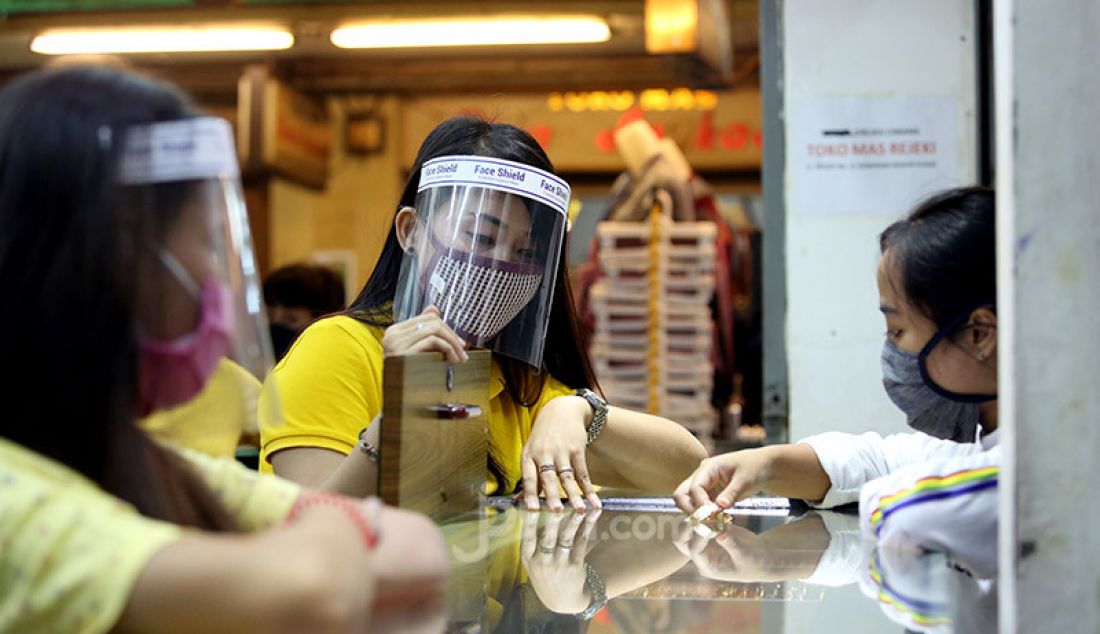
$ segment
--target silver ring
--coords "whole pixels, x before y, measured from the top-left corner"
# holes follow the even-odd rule
[[[556,549],[552,547],[551,548],[547,548],[540,545],[538,549],[540,553],[550,555],[554,554],[556,551]]]
[[[556,471],[557,469],[556,465],[552,464],[544,464],[544,465],[539,466],[538,472],[541,473],[551,471]]]
[[[563,477],[567,475],[572,477],[573,473],[573,469],[569,467],[565,467],[558,471],[559,476]]]
[[[572,548],[574,543],[570,542],[559,542],[557,547],[563,550],[568,550]]]

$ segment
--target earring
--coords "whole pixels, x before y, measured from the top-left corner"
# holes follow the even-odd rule
[[[987,358],[987,354],[982,351],[978,351],[976,355],[977,360],[984,362]]]

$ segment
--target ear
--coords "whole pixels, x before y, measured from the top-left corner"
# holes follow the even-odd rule
[[[995,312],[988,308],[984,307],[972,312],[968,320],[969,329],[968,342],[971,346],[977,359],[982,362],[995,357],[997,349],[997,317]]]
[[[406,205],[399,210],[394,220],[395,232],[402,250],[408,253],[417,239],[417,235],[419,228],[418,216],[416,210]]]

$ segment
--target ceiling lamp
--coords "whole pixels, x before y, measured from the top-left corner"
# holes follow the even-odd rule
[[[187,52],[281,50],[290,48],[294,43],[294,37],[286,28],[269,26],[160,26],[78,29],[50,29],[35,36],[30,46],[33,52],[46,55]]]
[[[333,44],[340,48],[366,49],[466,46],[561,44],[595,43],[608,41],[612,35],[605,19],[595,16],[575,16],[557,15],[550,16],[434,18],[430,19],[392,19],[354,22],[343,25],[333,31],[330,37]]]

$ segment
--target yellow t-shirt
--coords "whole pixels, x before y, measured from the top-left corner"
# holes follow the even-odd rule
[[[208,489],[214,493],[220,503],[234,519],[241,530],[249,532],[267,529],[282,523],[301,493],[301,485],[278,477],[272,474],[260,474],[244,466],[231,457],[213,457],[191,449],[168,445],[174,450],[181,454],[197,472]]]
[[[261,396],[260,410],[261,448],[260,470],[271,472],[270,456],[278,450],[297,447],[325,448],[347,454],[356,446],[358,433],[382,410],[383,368],[382,328],[367,325],[347,316],[334,316],[314,323],[301,334],[265,382],[263,392],[277,390],[282,412],[281,420],[264,406],[271,399]],[[491,367],[490,382],[489,441],[496,451],[507,481],[502,489],[487,471],[488,492],[511,491],[521,479],[520,457],[534,421],[545,404],[555,397],[570,394],[573,390],[548,375],[538,401],[530,408],[515,404],[506,390],[502,372],[494,359]]]
[[[243,433],[256,436],[256,405],[261,386],[259,381],[249,372],[231,360],[223,358],[199,394],[189,401],[172,409],[158,411],[140,421],[140,426],[156,438],[179,446],[191,448],[213,456],[233,457]]]
[[[27,634],[40,632],[97,633],[110,631],[120,616],[139,574],[156,551],[179,539],[184,528],[145,517],[130,505],[109,494],[72,469],[0,437],[0,631]],[[299,486],[273,477],[259,475],[229,460],[212,458],[187,449],[180,452],[194,465],[213,492],[246,531],[282,522],[297,498]]]

